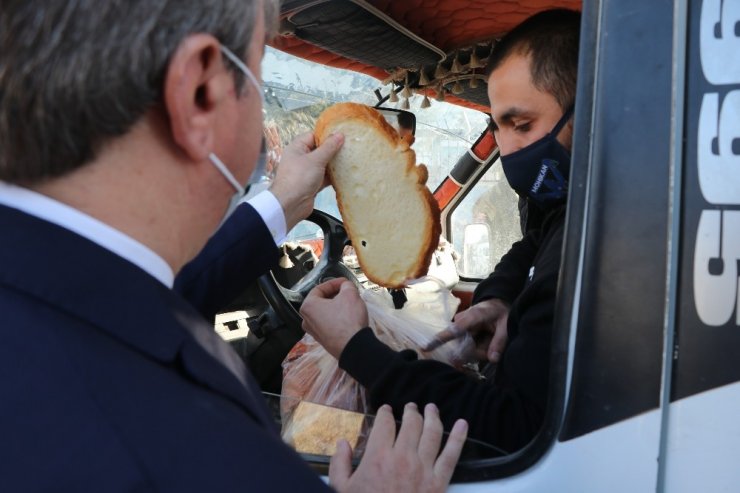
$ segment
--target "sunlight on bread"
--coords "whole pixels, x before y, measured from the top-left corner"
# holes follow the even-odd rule
[[[328,171],[331,182],[336,191],[340,212],[363,272],[372,281],[384,287],[401,288],[410,281],[426,274],[432,255],[438,243],[441,228],[437,203],[426,186],[427,172],[425,165],[416,165],[415,153],[378,111],[365,105],[354,103],[338,103],[323,112],[317,121],[315,132],[319,146],[330,134],[339,132],[345,135],[345,144],[329,165]]]

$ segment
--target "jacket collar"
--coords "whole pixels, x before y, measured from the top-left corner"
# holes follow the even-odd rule
[[[34,297],[88,323],[148,357],[169,364],[180,358],[182,368],[188,377],[200,384],[224,395],[241,406],[266,426],[273,426],[258,390],[237,355],[220,340],[211,326],[182,298],[138,267],[89,240],[56,225],[11,208],[0,206],[0,229],[4,238],[0,243],[0,284]]]

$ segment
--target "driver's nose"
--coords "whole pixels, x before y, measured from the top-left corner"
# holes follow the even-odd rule
[[[505,156],[514,152],[523,147],[517,143],[517,140],[511,133],[504,130],[499,130],[496,134],[496,141],[501,155]]]

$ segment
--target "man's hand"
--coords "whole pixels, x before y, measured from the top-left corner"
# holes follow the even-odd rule
[[[406,405],[400,430],[397,437],[395,422],[389,406],[382,406],[378,411],[362,460],[353,474],[351,467],[351,448],[345,440],[338,442],[336,454],[332,457],[329,470],[329,484],[339,492],[442,492],[446,490],[465,441],[468,427],[464,420],[458,420],[450,433],[444,448],[439,454],[443,431],[437,408],[433,403],[425,407],[424,418],[419,414],[415,404],[411,403]]]
[[[349,280],[342,278],[336,278],[316,286],[306,297],[299,312],[303,318],[303,329],[308,333],[333,356],[338,359],[349,340],[359,331],[368,325],[368,317],[366,305],[359,295],[357,288]]]
[[[280,163],[277,169],[275,179],[270,189],[282,206],[286,220],[287,231],[291,230],[299,221],[306,218],[314,208],[314,200],[317,193],[329,183],[325,173],[327,164],[343,145],[344,137],[340,134],[331,134],[320,147],[316,148],[315,139],[313,133],[305,133],[295,138],[283,151]]]
[[[508,305],[500,299],[490,299],[474,305],[456,315],[450,327],[439,333],[425,349],[430,350],[435,348],[444,343],[463,336],[467,333],[472,334],[476,347],[476,357],[480,360],[488,360],[495,363],[499,361],[506,344],[508,335],[507,328],[509,309]]]

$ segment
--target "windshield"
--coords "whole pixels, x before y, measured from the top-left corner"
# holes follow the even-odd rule
[[[324,403],[318,395],[304,396],[305,386],[295,387],[294,382],[303,381],[303,372],[311,373],[315,368],[312,357],[329,354],[318,350],[309,357],[299,360],[312,343],[290,337],[304,337],[300,329],[272,339],[256,334],[288,327],[271,315],[265,316],[265,305],[260,295],[258,303],[236,312],[225,313],[216,321],[217,330],[243,356],[258,379],[286,441],[299,451],[311,457],[311,461],[332,453],[336,439],[323,436],[315,449],[312,428],[344,433],[348,429],[355,442],[354,452],[360,454],[373,418],[365,413],[371,409],[330,400]],[[487,271],[491,258],[496,258],[498,241],[511,242],[501,231],[488,224],[500,215],[511,222],[511,229],[519,233],[515,195],[507,186],[509,209],[498,207],[498,189],[506,185],[499,167],[481,173],[478,182],[482,185],[480,191],[468,187],[461,200],[446,209],[451,227],[435,252],[428,273],[435,281],[415,284],[405,295],[406,314],[423,319],[421,333],[426,333],[437,313],[437,329],[446,326],[459,302],[448,290],[440,290],[441,285],[449,289],[462,277]],[[300,134],[313,130],[320,114],[333,103],[349,101],[375,106],[378,100],[376,90],[388,95],[391,89],[372,77],[303,60],[267,47],[262,68],[265,92],[264,122],[267,163],[266,170],[273,170],[272,164],[279,163],[280,151]],[[325,224],[324,230],[316,223],[316,214],[312,222],[302,221],[291,230],[281,248],[280,268],[272,269],[273,282],[284,287],[304,286],[338,272],[356,281],[368,296],[375,292],[387,304],[375,301],[388,309],[394,296],[376,286],[363,272],[354,251],[339,227],[335,237],[325,243],[323,231],[336,231]],[[441,101],[426,101],[422,94],[410,97],[408,109],[416,116],[414,149],[417,163],[426,165],[428,173],[427,186],[433,193],[487,127],[487,114]],[[473,440],[467,440],[463,459],[503,456],[507,452]],[[316,197],[315,208],[341,220],[334,190],[329,186]],[[328,257],[338,258],[344,268],[336,271],[322,271],[317,264]],[[470,372],[471,378],[480,378],[477,367],[459,363],[460,371]],[[322,373],[336,367],[336,359],[322,357]],[[269,184],[269,179],[250,191],[250,195]],[[401,109],[401,103],[386,103],[384,107]],[[449,296],[447,305],[433,296]],[[410,319],[403,319],[403,327],[410,327]],[[307,422],[320,424],[307,427],[301,429]],[[387,312],[384,318],[396,320]],[[287,378],[289,367],[295,371]],[[302,418],[294,420],[293,413]]]
[[[347,101],[363,103],[372,106],[377,105],[376,88],[386,95],[390,89],[374,78],[360,73],[330,67],[305,60],[268,47],[263,60],[262,69],[266,97],[265,118],[266,138],[274,145],[279,144],[285,146],[298,134],[312,130],[320,113],[333,103]],[[410,109],[417,117],[415,142],[412,147],[417,154],[417,162],[427,165],[429,178],[426,185],[433,191],[449,172],[463,153],[467,151],[486,126],[486,115],[481,112],[434,100],[428,108],[420,108],[424,96],[416,95],[410,98]],[[338,218],[339,213],[333,188],[328,187],[317,196],[315,207]],[[291,233],[291,239],[301,239],[301,227]],[[395,107],[398,103],[384,103],[389,107]]]

